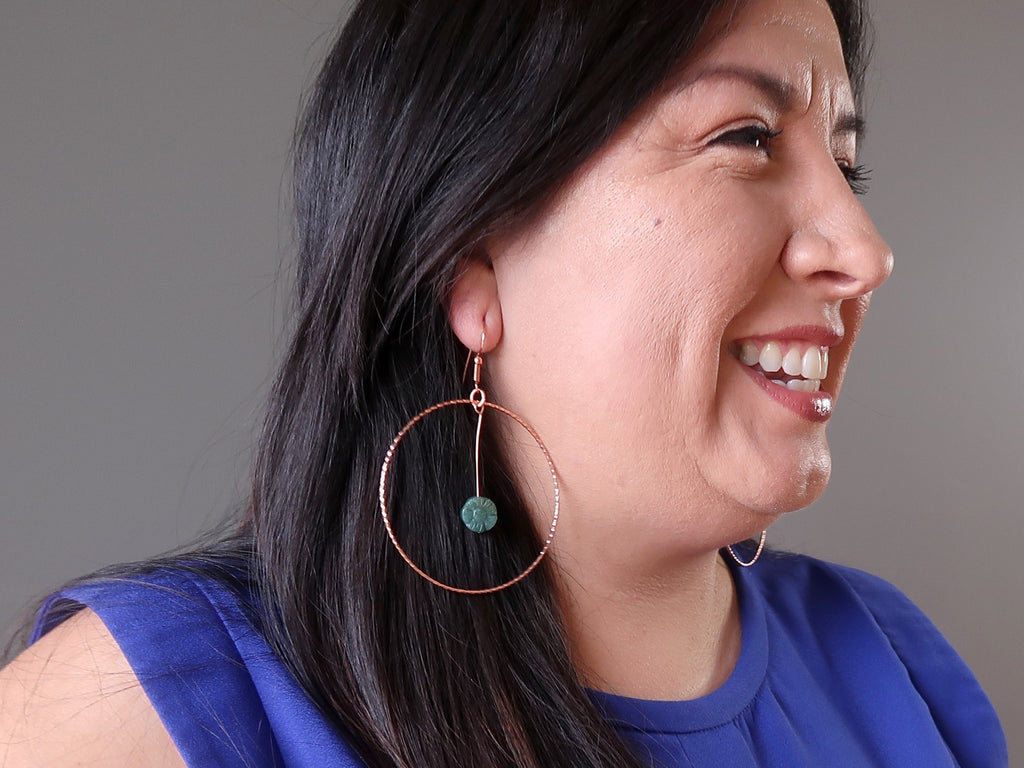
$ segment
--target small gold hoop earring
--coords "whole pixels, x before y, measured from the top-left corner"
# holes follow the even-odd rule
[[[755,564],[760,557],[765,547],[767,531],[762,529],[757,549],[753,557],[748,561],[744,561],[739,558],[734,550],[732,545],[727,545],[726,549],[737,564],[742,567],[749,567]]]
[[[514,585],[530,574],[546,556],[555,534],[559,515],[559,480],[553,461],[545,445],[533,427],[516,413],[489,401],[480,381],[483,363],[482,352],[477,352],[474,357],[474,386],[468,398],[447,401],[435,404],[417,414],[395,435],[388,448],[381,467],[379,486],[379,507],[390,541],[408,566],[417,574],[435,586],[456,593],[474,595],[494,593]],[[469,589],[452,586],[432,577],[417,565],[401,546],[392,526],[387,501],[388,481],[393,458],[402,440],[412,428],[424,418],[442,409],[460,405],[470,405],[477,415],[474,458],[476,495],[467,500],[460,513],[466,527],[478,533],[489,531],[497,521],[497,510],[493,501],[482,495],[480,464],[480,442],[484,411],[491,408],[510,417],[529,433],[545,457],[551,477],[554,494],[554,506],[550,527],[539,554],[522,572],[504,583],[491,587],[476,589]],[[481,350],[484,339],[482,335]]]

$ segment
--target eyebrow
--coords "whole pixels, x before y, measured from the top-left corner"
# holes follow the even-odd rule
[[[702,81],[714,79],[737,79],[747,83],[767,96],[780,111],[787,111],[794,108],[798,90],[790,83],[768,72],[759,69],[734,65],[722,65],[699,70],[695,75],[680,84],[678,90],[685,91]]]
[[[837,119],[834,129],[837,134],[854,134],[858,145],[860,144],[866,131],[866,121],[860,116],[856,114],[848,112],[843,112]]]
[[[794,110],[799,90],[792,84],[766,71],[755,68],[733,65],[722,65],[701,70],[678,86],[678,91],[684,91],[701,81],[711,79],[738,79],[750,85],[765,95],[779,111],[784,112]],[[838,134],[854,134],[859,144],[866,130],[866,122],[859,114],[845,111],[837,117],[833,130]]]

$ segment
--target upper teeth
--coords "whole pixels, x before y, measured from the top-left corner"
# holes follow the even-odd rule
[[[761,341],[745,340],[740,347],[739,360],[750,367],[758,366],[767,374],[783,371],[786,375],[819,382],[828,376],[828,347],[815,345],[806,342],[773,340]]]

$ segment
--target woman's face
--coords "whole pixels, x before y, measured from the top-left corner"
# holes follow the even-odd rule
[[[575,177],[544,214],[526,226],[494,238],[489,245],[501,317],[501,337],[485,364],[494,399],[530,420],[549,446],[563,481],[564,524],[620,542],[625,522],[633,539],[714,548],[760,530],[780,513],[803,506],[818,497],[830,474],[830,455],[824,432],[870,295],[891,273],[892,256],[853,193],[844,170],[855,166],[858,123],[835,24],[824,0],[752,0],[666,91],[631,120]],[[524,441],[519,459],[526,466],[540,459]]]

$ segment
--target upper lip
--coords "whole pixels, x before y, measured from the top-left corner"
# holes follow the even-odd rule
[[[784,340],[802,341],[820,346],[833,347],[842,342],[844,335],[842,328],[833,328],[817,325],[792,326],[768,333],[745,336],[736,340],[739,344],[746,340],[755,341]]]

